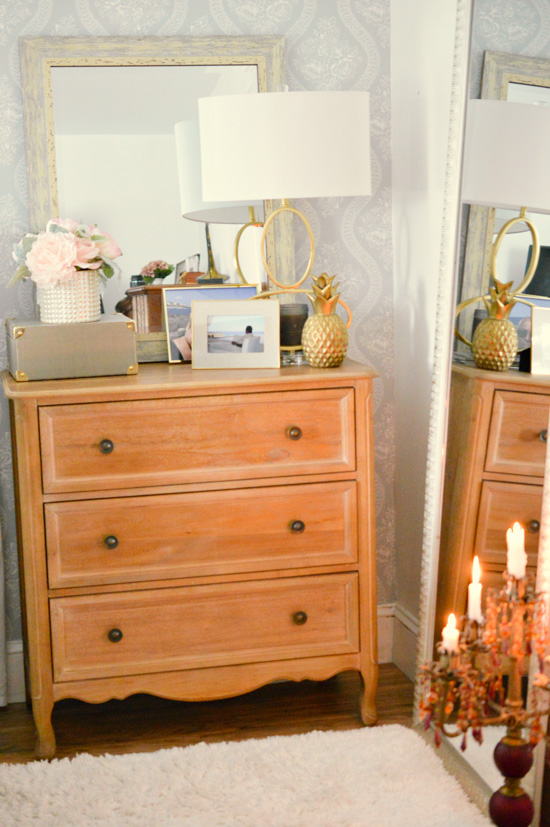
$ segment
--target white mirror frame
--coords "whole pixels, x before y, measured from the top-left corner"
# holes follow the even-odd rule
[[[253,37],[151,37],[142,38],[122,37],[37,37],[19,38],[20,51],[29,199],[30,229],[35,232],[43,230],[50,217],[58,217],[58,205],[51,72],[53,66],[116,66],[255,65],[258,69],[258,92],[274,91],[284,85],[284,38],[271,36]],[[280,221],[266,239],[267,257],[271,269],[276,273],[284,274],[291,282],[294,263],[292,236],[288,222]],[[266,201],[266,218],[278,204]]]
[[[428,440],[420,595],[419,624],[417,656],[417,674],[422,664],[432,659],[434,643],[434,631],[445,458],[447,419],[452,354],[459,240],[460,201],[463,143],[468,81],[473,0],[457,0],[457,8],[447,153],[437,298],[437,310],[432,380],[432,389]],[[414,715],[417,722],[419,694],[417,685]]]

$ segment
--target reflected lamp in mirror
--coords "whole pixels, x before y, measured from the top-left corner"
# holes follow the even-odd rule
[[[311,270],[314,258],[314,241],[310,226],[303,214],[289,205],[288,199],[340,196],[362,196],[371,194],[369,96],[367,92],[346,91],[342,92],[280,92],[199,98],[199,111],[203,194],[209,201],[218,202],[234,199],[241,201],[282,199],[283,206],[273,212],[265,222],[261,243],[263,264],[271,282],[282,288],[286,286],[278,281],[269,268],[265,251],[265,239],[271,222],[280,212],[289,211],[303,220],[311,245],[311,251],[305,273],[291,286],[296,289],[304,282]]]
[[[519,214],[503,222],[493,243],[490,259],[490,294],[462,301],[457,308],[457,316],[467,306],[480,301],[484,301],[488,314],[475,329],[470,343],[455,327],[456,336],[471,348],[477,367],[493,370],[507,370],[511,365],[518,350],[517,331],[508,318],[515,302],[526,303],[520,296],[532,280],[539,262],[540,246],[537,228],[526,212],[550,213],[550,154],[547,149],[550,138],[550,107],[498,100],[483,99],[469,101],[467,114],[464,153],[462,200],[466,204],[493,207],[503,210],[518,210]],[[507,233],[516,231],[518,226],[526,227],[532,235],[532,251],[526,271],[519,276],[517,287],[512,280],[506,283],[499,280],[497,272],[497,256],[503,240]]]
[[[244,230],[250,227],[261,227],[263,223],[264,208],[261,200],[237,202],[228,198],[222,202],[210,202],[203,199],[201,173],[201,153],[199,135],[199,125],[197,120],[187,120],[175,124],[175,136],[182,218],[205,223],[206,242],[208,266],[206,272],[197,278],[197,283],[215,284],[228,280],[229,276],[220,274],[215,266],[209,224],[219,224],[234,225],[235,238],[233,251],[234,263],[238,279],[243,283],[248,283],[242,272],[239,254],[239,244]]]
[[[507,232],[514,231],[518,224],[525,224],[531,232],[534,249],[529,268],[514,293],[521,293],[527,286],[536,268],[540,246],[536,227],[526,216],[527,212],[550,213],[550,154],[547,149],[550,138],[550,107],[505,101],[484,99],[469,101],[466,125],[462,199],[464,203],[520,211],[520,215],[505,221],[501,227],[494,244],[491,257],[491,277],[496,277],[496,259],[501,242]]]

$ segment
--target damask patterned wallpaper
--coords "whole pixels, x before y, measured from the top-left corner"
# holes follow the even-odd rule
[[[371,98],[373,193],[370,198],[320,199],[300,203],[313,226],[319,266],[342,277],[343,296],[353,309],[349,356],[361,362],[370,362],[377,369],[375,417],[379,603],[394,600],[394,485],[392,275],[390,117],[390,0],[153,0],[0,0],[0,264],[4,284],[14,271],[10,248],[28,228],[27,194],[18,51],[18,36],[195,35],[285,35],[288,85],[291,90],[370,90]],[[7,402],[0,400],[0,514],[4,547],[8,640],[20,638],[14,510]],[[33,314],[28,284],[0,291],[0,367],[7,365],[2,319]],[[309,250],[301,247],[297,250],[298,267],[305,262]]]
[[[472,39],[471,97],[478,97],[481,85],[481,77],[484,51],[489,50],[531,56],[550,57],[550,0],[474,0],[473,34]]]

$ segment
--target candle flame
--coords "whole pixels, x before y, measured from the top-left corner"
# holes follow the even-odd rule
[[[457,626],[456,625],[456,618],[453,612],[449,616],[446,628],[448,630],[456,630]]]
[[[478,555],[474,556],[472,571],[472,584],[479,584],[480,580],[481,571]]]
[[[519,522],[515,521],[512,528],[508,528],[506,533],[507,539],[509,536],[516,537],[520,537],[524,534],[524,530],[519,523]]]

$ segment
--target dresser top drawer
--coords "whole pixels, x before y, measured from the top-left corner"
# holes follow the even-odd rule
[[[494,394],[485,467],[485,471],[543,477],[546,457],[546,439],[550,410],[550,395],[544,394],[497,390]]]
[[[355,471],[355,406],[353,388],[186,398],[44,406],[39,409],[40,438],[42,447],[43,489],[45,493],[55,493],[218,481]]]

